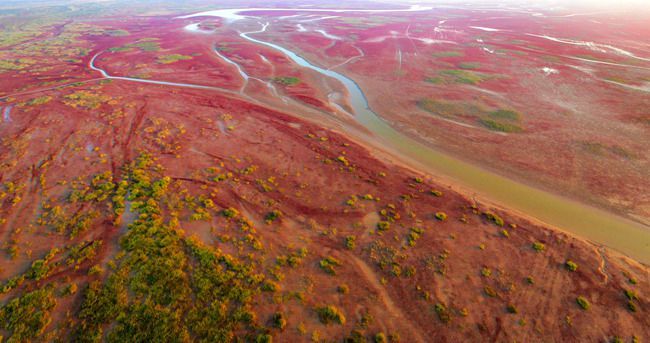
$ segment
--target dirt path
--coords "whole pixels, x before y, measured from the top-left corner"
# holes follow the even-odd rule
[[[396,306],[393,300],[388,293],[385,288],[379,281],[377,276],[373,270],[362,260],[352,254],[346,254],[346,256],[354,261],[356,266],[361,272],[364,279],[369,282],[372,287],[375,288],[378,293],[379,298],[385,306],[385,308],[390,315],[403,320],[401,322],[407,326],[409,332],[417,342],[426,342],[419,328],[415,327],[410,319],[406,316],[404,314],[398,306]]]

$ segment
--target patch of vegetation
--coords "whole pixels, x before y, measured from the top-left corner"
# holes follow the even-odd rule
[[[195,239],[184,237],[178,221],[171,209],[179,207],[177,192],[170,189],[170,178],[163,176],[161,168],[156,166],[149,155],[144,154],[124,168],[123,180],[126,190],[126,197],[136,218],[128,227],[128,231],[120,239],[121,251],[103,281],[92,281],[85,290],[78,315],[79,323],[73,334],[75,341],[96,341],[104,339],[110,342],[159,341],[224,341],[240,340],[255,333],[255,315],[251,309],[253,298],[260,290],[264,277],[254,271],[255,264],[243,263],[236,258],[204,245]]]
[[[285,315],[281,312],[277,312],[275,313],[274,313],[271,319],[272,325],[274,327],[283,331],[287,324],[287,320]]]
[[[65,104],[74,108],[97,109],[104,103],[108,102],[111,98],[110,96],[97,94],[90,91],[82,90],[64,96],[64,102]]]
[[[328,306],[317,307],[316,312],[318,316],[321,323],[326,324],[337,323],[335,324],[345,325],[346,319],[342,312],[336,307],[332,305],[326,305]]]
[[[498,109],[500,110],[493,111],[489,113],[489,116],[495,119],[500,119],[512,121],[516,121],[520,120],[521,114],[513,110],[503,109]]]
[[[337,286],[337,292],[341,294],[348,294],[349,292],[349,286],[345,284],[344,284]]]
[[[138,49],[147,52],[154,52],[160,50],[160,44],[158,43],[156,38],[145,38],[136,42],[124,45],[124,46],[110,48],[109,51],[114,52],[133,51],[131,50]]]
[[[442,197],[443,193],[442,191],[436,190],[431,190],[430,193],[431,194],[436,197]]]
[[[48,96],[42,96],[29,100],[26,104],[30,106],[34,106],[46,104],[52,100],[52,97]]]
[[[350,235],[345,237],[345,245],[347,249],[352,250],[356,247],[356,236],[352,235]]]
[[[157,56],[157,63],[162,64],[169,64],[174,63],[178,61],[185,60],[189,60],[193,58],[190,56],[183,55],[179,54],[171,54],[167,55]]]
[[[286,86],[291,86],[296,85],[302,81],[299,78],[295,77],[276,77],[272,79],[273,82]]]
[[[546,249],[545,244],[544,244],[540,242],[534,242],[532,245],[532,247],[535,251],[540,252],[542,252]]]
[[[271,224],[282,216],[282,212],[278,210],[273,210],[265,215],[264,219],[267,224]]]
[[[571,260],[567,260],[565,263],[565,268],[568,270],[573,272],[577,270],[578,269],[578,265],[574,262]]]
[[[519,133],[523,131],[521,127],[515,124],[502,122],[492,119],[486,118],[478,120],[479,124],[490,130],[499,132],[510,133]]]
[[[451,50],[449,51],[439,51],[432,54],[433,57],[438,58],[458,57],[460,57],[464,56],[464,55],[463,51],[457,51]]]
[[[631,159],[635,158],[635,155],[622,147],[615,145],[609,145],[598,142],[582,141],[577,143],[580,148],[588,153],[593,154],[599,156],[614,156],[627,159]]]
[[[434,307],[436,313],[441,322],[446,323],[450,322],[451,320],[451,316],[447,307],[447,306],[441,303],[437,303]]]
[[[445,81],[450,82],[464,84],[475,85],[480,83],[488,79],[488,76],[484,74],[468,70],[456,69],[450,69],[448,70],[443,70],[438,73],[439,77],[442,77]]]
[[[341,262],[333,257],[329,256],[319,261],[319,264],[321,268],[322,269],[327,273],[331,275],[335,275],[336,273],[335,267],[340,266]]]
[[[411,227],[409,231],[410,231],[407,237],[407,241],[409,246],[415,246],[415,245],[417,241],[424,232],[424,229],[423,229],[419,227]]]
[[[435,214],[435,218],[440,221],[443,221],[447,219],[447,214],[443,212],[438,212]]]
[[[484,212],[483,213],[483,214],[487,220],[493,223],[498,226],[502,226],[501,227],[505,225],[505,221],[498,215],[492,212],[488,211]]]
[[[5,305],[0,308],[0,328],[9,332],[8,342],[20,342],[37,341],[51,321],[50,312],[55,307],[56,303],[53,293],[53,286],[46,286],[46,287],[27,293],[18,298],[11,300]]]
[[[458,64],[458,67],[462,69],[478,69],[480,66],[481,65],[477,62],[462,62]]]
[[[118,29],[116,30],[111,30],[105,31],[105,35],[106,34],[113,37],[118,37],[127,36],[131,34],[127,31],[122,29]]]
[[[584,297],[580,296],[579,295],[576,299],[577,304],[584,310],[588,310],[589,309],[591,305],[589,301]]]
[[[390,222],[386,221],[379,221],[377,224],[377,229],[380,231],[387,231],[390,227]]]

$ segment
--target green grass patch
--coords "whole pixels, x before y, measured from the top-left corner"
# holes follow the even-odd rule
[[[185,60],[189,60],[193,58],[190,56],[183,55],[179,54],[169,54],[171,55],[166,55],[158,56],[157,61],[158,63],[163,64],[169,64],[174,63],[178,61]]]
[[[107,35],[115,37],[126,36],[130,35],[130,33],[128,31],[120,29],[116,29],[118,30],[110,30],[105,32]]]
[[[439,72],[439,76],[443,77],[445,80],[457,83],[468,84],[473,85],[478,84],[483,81],[487,79],[487,76],[483,74],[471,71],[465,70],[453,69],[448,70],[443,70]]]
[[[507,133],[518,133],[524,131],[521,127],[515,124],[500,122],[492,119],[486,118],[482,118],[477,122],[482,126],[492,131],[502,132]]]
[[[276,78],[272,78],[273,82],[286,86],[291,86],[296,85],[302,81],[299,78],[295,77],[274,77]]]
[[[461,51],[457,51],[452,50],[448,51],[441,51],[433,53],[432,56],[436,58],[443,58],[456,57],[460,57],[464,56],[464,53]]]
[[[137,49],[148,52],[160,51],[160,44],[153,38],[146,38],[137,42],[128,44],[121,46],[108,49],[109,51],[114,52],[120,52],[131,51]]]
[[[462,69],[470,69],[468,70],[478,69],[480,66],[481,65],[477,62],[462,62],[458,64],[458,67]]]
[[[521,116],[519,113],[513,110],[501,109],[488,113],[491,118],[508,120],[511,121],[519,121]]]

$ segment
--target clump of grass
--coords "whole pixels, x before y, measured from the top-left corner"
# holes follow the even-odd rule
[[[222,211],[222,215],[227,218],[233,218],[239,215],[239,211],[237,209],[230,207],[231,208],[227,208]]]
[[[379,221],[377,225],[377,229],[380,231],[387,231],[390,227],[390,223],[387,221]]]
[[[492,212],[488,212],[490,211],[483,213],[487,220],[493,223],[498,226],[503,226],[505,225],[505,221],[498,215]]]
[[[433,196],[438,197],[442,197],[443,193],[442,191],[436,190],[431,190],[430,192]]]
[[[638,296],[637,296],[636,292],[635,292],[631,290],[625,290],[624,293],[626,297],[630,300],[638,300]]]
[[[317,307],[316,312],[318,316],[321,323],[326,324],[337,323],[335,324],[345,325],[346,319],[342,312],[336,307],[332,305],[326,305],[328,306]]]
[[[518,313],[518,309],[517,308],[514,304],[509,304],[506,309],[507,309],[508,312],[513,314],[517,314]]]
[[[567,260],[565,263],[565,268],[568,270],[573,272],[577,270],[578,269],[578,265],[574,262],[571,260]]]
[[[582,296],[578,296],[576,299],[577,304],[584,310],[588,310],[589,309],[591,305],[587,299]]]
[[[322,269],[327,273],[331,275],[335,275],[336,273],[335,267],[340,266],[341,262],[333,257],[329,256],[320,261],[319,264]]]
[[[350,235],[345,237],[345,245],[347,249],[352,250],[356,247],[356,236],[352,235]]]
[[[438,317],[443,323],[447,323],[451,321],[451,316],[448,309],[445,305],[441,303],[437,303],[434,308],[436,313]]]
[[[545,244],[544,244],[540,242],[535,242],[532,244],[532,248],[536,251],[538,252],[542,252],[546,250]]]
[[[349,286],[346,284],[342,284],[337,287],[337,292],[341,294],[348,294],[349,292]]]
[[[268,224],[270,224],[275,221],[282,216],[282,212],[278,210],[273,210],[265,215],[265,222]]]
[[[440,221],[443,221],[447,219],[447,214],[443,212],[438,212],[435,214],[435,218]]]
[[[287,325],[287,321],[285,315],[281,312],[277,312],[275,313],[274,313],[271,319],[271,320],[273,327],[283,330],[286,326]]]

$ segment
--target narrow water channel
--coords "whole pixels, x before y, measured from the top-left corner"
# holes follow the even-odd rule
[[[366,128],[375,135],[380,142],[391,150],[423,166],[430,172],[442,174],[455,180],[464,186],[504,206],[526,214],[553,226],[599,244],[605,245],[644,263],[650,263],[650,228],[641,224],[593,207],[525,185],[450,156],[423,144],[395,130],[370,109],[367,99],[357,83],[345,75],[317,66],[290,50],[276,44],[251,37],[252,34],[265,32],[268,26],[266,22],[261,30],[240,34],[241,37],[251,42],[269,47],[281,52],[296,64],[340,81],[348,92],[350,104],[357,120]]]

